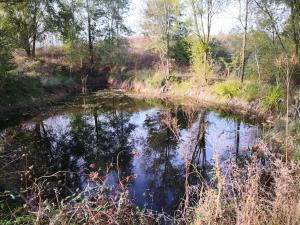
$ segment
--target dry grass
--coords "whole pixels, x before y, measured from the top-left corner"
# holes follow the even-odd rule
[[[221,198],[218,198],[218,188],[211,186],[208,187],[206,192],[202,195],[195,209],[195,218],[193,224],[197,225],[204,224],[218,224],[259,225],[266,224],[275,225],[285,224],[294,225],[300,224],[300,212],[299,173],[300,165],[295,163],[287,164],[276,158],[269,152],[264,144],[260,142],[258,152],[254,154],[246,166],[241,167],[232,162],[229,165],[225,170],[216,177],[217,181],[222,180],[222,187]]]

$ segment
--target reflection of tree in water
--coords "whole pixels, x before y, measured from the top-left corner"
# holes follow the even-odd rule
[[[144,122],[144,126],[148,131],[147,141],[144,152],[146,161],[145,162],[149,188],[152,191],[154,204],[158,207],[162,206],[171,207],[168,210],[172,207],[176,207],[176,203],[178,203],[179,199],[182,195],[182,190],[183,170],[182,165],[178,165],[179,162],[176,162],[176,157],[178,153],[176,149],[178,143],[176,138],[170,129],[163,121],[163,109],[155,115],[148,115]]]
[[[197,124],[198,122],[197,133],[194,143],[194,147],[192,150],[190,165],[190,169],[189,184],[192,185],[198,185],[199,183],[199,177],[202,181],[207,178],[207,171],[209,166],[207,161],[207,157],[206,150],[207,152],[206,143],[206,132],[208,125],[207,116],[207,112],[206,110],[202,110],[198,115],[198,119]]]
[[[207,123],[206,119],[207,113],[204,109],[199,115],[198,124],[199,122],[197,136],[195,141],[195,145],[192,156],[191,161],[191,165],[202,166],[200,167],[205,168],[206,166],[206,135]]]
[[[130,153],[132,145],[129,140],[129,136],[135,127],[129,121],[131,115],[129,113],[117,112],[111,112],[99,115],[96,110],[92,115],[80,113],[75,113],[70,116],[70,121],[67,128],[57,127],[47,126],[45,122],[41,120],[34,123],[30,128],[20,127],[16,132],[13,139],[6,143],[3,147],[1,155],[14,151],[15,158],[20,157],[20,160],[16,161],[6,168],[8,170],[15,168],[30,172],[21,173],[21,178],[24,182],[17,182],[17,177],[14,185],[18,187],[17,189],[29,187],[36,178],[53,174],[59,171],[66,171],[47,179],[44,191],[45,197],[49,197],[53,195],[54,188],[58,190],[62,196],[74,191],[82,186],[82,174],[89,171],[89,165],[92,163],[96,164],[97,168],[101,168],[101,171],[105,171],[106,165],[118,155],[121,151],[119,162],[120,169],[124,175],[130,174],[130,162],[132,157]],[[24,153],[26,157],[21,157]]]

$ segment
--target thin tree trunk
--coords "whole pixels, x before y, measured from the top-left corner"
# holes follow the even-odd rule
[[[92,35],[91,18],[91,11],[89,3],[89,0],[86,0],[87,13],[88,19],[87,17],[88,21],[88,43],[89,47],[90,61],[90,69],[92,69],[94,62],[93,45]]]
[[[31,50],[30,46],[31,45],[27,46],[25,50],[28,57],[31,57]]]
[[[35,57],[36,43],[36,34],[34,34],[32,44],[32,52],[31,56],[34,57]]]
[[[32,45],[32,49],[31,53],[32,57],[35,57],[36,46],[37,34],[38,30],[37,32],[38,26],[37,16],[38,10],[38,1],[34,1],[34,9],[33,14],[34,12],[33,19],[33,28]]]
[[[259,61],[257,56],[257,52],[255,49],[255,59],[257,67],[258,77],[259,75],[259,82],[261,79],[261,75]]]
[[[242,52],[241,62],[241,66],[240,79],[243,84],[244,79],[245,69],[245,54],[247,41],[247,37],[248,21],[249,5],[249,0],[246,0],[245,9],[245,19],[243,39]]]
[[[291,20],[293,32],[294,51],[294,53],[297,59],[298,59],[299,53],[299,48],[300,36],[299,38],[300,32],[298,31],[297,30],[297,25],[296,15],[297,11],[296,6],[296,0],[295,0],[291,2]]]

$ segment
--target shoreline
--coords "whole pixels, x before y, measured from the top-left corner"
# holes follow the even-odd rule
[[[226,99],[216,95],[209,90],[210,86],[204,86],[200,89],[191,87],[191,88],[184,92],[175,89],[171,89],[166,92],[161,91],[161,88],[150,88],[146,86],[143,82],[138,82],[131,80],[127,80],[123,81],[116,79],[109,79],[109,85],[110,89],[117,90],[124,92],[129,96],[137,98],[155,98],[164,100],[165,99],[175,102],[179,101],[182,105],[195,105],[201,107],[213,108],[232,113],[250,117],[254,117],[259,118],[270,123],[274,120],[274,116],[270,113],[266,112],[259,108],[257,102],[247,102],[239,98],[233,97],[235,98]]]
[[[246,116],[252,119],[260,119],[269,123],[272,123],[273,117],[270,113],[263,112],[253,103],[248,103],[238,98],[225,99],[218,96],[209,91],[207,87],[203,87],[202,90],[194,90],[192,88],[185,92],[180,92],[176,89],[163,92],[158,88],[151,88],[147,87],[141,82],[136,82],[128,80],[123,81],[117,80],[110,80],[108,84],[108,88],[93,89],[90,93],[94,93],[105,90],[119,91],[123,92],[127,96],[139,99],[151,98],[171,101],[178,104],[201,107],[210,108],[244,116]],[[6,107],[0,107],[0,122],[5,124],[4,127],[22,119],[33,117],[43,111],[55,106],[61,106],[81,94],[78,89],[75,91],[62,91],[43,96],[37,99],[31,100],[27,102],[21,102],[17,104]]]

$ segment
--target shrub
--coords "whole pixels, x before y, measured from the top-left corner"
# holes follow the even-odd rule
[[[52,88],[57,87],[69,87],[73,85],[74,84],[74,80],[70,77],[59,75],[55,75],[57,76],[45,77],[42,79],[42,83],[44,87]]]
[[[140,70],[142,71],[137,71],[139,72],[135,75],[135,79],[138,81],[143,81],[143,82],[145,81],[153,75],[154,71],[152,70]]]
[[[262,108],[267,111],[274,110],[274,109],[278,111],[279,110],[280,102],[282,95],[283,95],[281,87],[275,86],[277,87],[272,87],[271,85],[267,91],[267,93],[262,102]]]
[[[146,85],[149,85],[150,87],[159,88],[162,86],[165,80],[166,76],[164,74],[159,71],[157,71],[153,76],[149,77],[146,81]]]
[[[250,102],[250,101],[254,101],[254,100],[258,99],[261,94],[260,86],[256,83],[247,83],[243,88],[241,94],[242,98]]]
[[[228,80],[228,81],[220,83],[218,83],[213,86],[213,91],[218,95],[227,98],[231,98],[239,95],[241,90],[241,85],[239,81],[233,80]]]
[[[3,96],[0,100],[0,103],[3,105],[10,104],[14,104],[18,102],[26,101],[30,101],[33,98],[37,98],[43,95],[44,94],[44,90],[41,83],[40,79],[26,76],[16,76],[10,75],[12,76],[7,76],[5,81],[1,87],[0,90],[0,95]]]
[[[38,61],[34,61],[30,62],[27,66],[27,69],[30,71],[36,70],[41,64],[41,62],[37,60]]]

